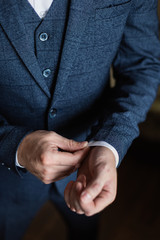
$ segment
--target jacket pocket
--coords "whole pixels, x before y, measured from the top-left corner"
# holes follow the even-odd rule
[[[131,1],[133,0],[127,0],[123,1],[120,2],[119,0],[116,4],[115,2],[107,5],[102,8],[97,8],[96,11],[96,19],[98,20],[105,19],[109,19],[115,17],[121,16],[122,14],[126,13],[126,11],[130,9]]]

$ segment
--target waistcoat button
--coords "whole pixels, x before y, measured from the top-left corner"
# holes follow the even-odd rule
[[[39,39],[42,41],[47,41],[49,36],[48,35],[47,33],[42,33],[39,35]]]

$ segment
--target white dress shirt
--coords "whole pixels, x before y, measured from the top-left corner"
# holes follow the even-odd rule
[[[40,18],[44,18],[46,16],[47,12],[49,9],[53,1],[54,0],[28,0],[28,1],[34,9],[36,13],[37,13]],[[113,146],[108,143],[104,141],[93,141],[89,142],[89,144],[90,148],[92,146],[103,146],[109,148],[113,153],[115,157],[116,165],[117,168],[119,161],[119,156],[117,151]],[[17,152],[16,154],[16,166],[21,167],[23,167],[18,163]]]
[[[54,0],[28,0],[28,1],[34,9],[36,13],[37,13],[40,18],[44,18],[46,16],[47,12],[49,9],[53,1]]]

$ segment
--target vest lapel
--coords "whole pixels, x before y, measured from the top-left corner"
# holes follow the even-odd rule
[[[93,5],[92,7],[93,0],[71,0],[68,20],[66,32],[64,39],[64,43],[62,51],[61,59],[57,78],[57,82],[54,95],[54,102],[61,96],[59,95],[63,96],[62,92],[65,87],[65,83],[67,79],[69,74],[78,50],[81,40],[82,35],[85,29],[85,27],[89,18],[89,17],[94,10]]]
[[[1,1],[0,2],[0,23],[18,54],[37,83],[48,97],[50,97],[50,93],[48,88],[43,77],[37,60],[35,55],[30,46],[27,40],[26,34],[24,25],[20,15],[17,2],[14,0],[9,0],[7,1],[3,0]]]

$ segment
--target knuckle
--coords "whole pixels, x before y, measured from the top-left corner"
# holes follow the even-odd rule
[[[52,183],[48,180],[43,180],[43,183],[46,184],[46,185]]]
[[[77,148],[80,143],[75,141],[76,140],[70,139],[66,141],[68,141],[68,148],[72,150],[75,148]]]
[[[92,185],[92,189],[97,192],[101,190],[101,186],[102,187],[100,183],[96,182]]]
[[[47,169],[43,169],[42,172],[43,179],[44,177],[45,179],[48,174],[48,170]]]
[[[42,182],[46,184],[50,184],[51,182],[51,180],[45,176],[42,177]]]
[[[51,169],[48,169],[44,168],[41,172],[42,179],[45,180],[50,180],[50,179],[52,175],[52,171],[49,170]]]
[[[54,138],[58,135],[53,131],[48,131],[48,136],[52,138]]]
[[[85,215],[88,217],[93,216],[93,213],[91,211],[87,211],[86,213],[85,211]]]
[[[74,140],[70,139],[68,142],[68,146],[71,150],[73,148],[74,144]]]
[[[77,210],[76,213],[79,214],[83,214],[85,213],[81,210]]]
[[[43,166],[45,166],[49,165],[50,162],[48,157],[47,157],[45,153],[42,153],[40,156],[40,161]]]

